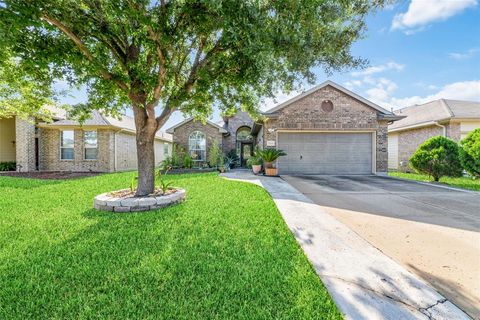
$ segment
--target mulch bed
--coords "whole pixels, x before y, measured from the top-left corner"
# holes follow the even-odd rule
[[[51,171],[53,172],[0,172],[0,176],[6,176],[24,178],[40,179],[49,180],[58,180],[71,179],[87,177],[96,176],[102,173],[96,172],[57,172]]]

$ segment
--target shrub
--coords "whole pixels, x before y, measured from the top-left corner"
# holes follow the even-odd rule
[[[210,167],[217,168],[223,165],[223,156],[219,144],[215,139],[212,144],[212,145],[208,151],[208,163]]]
[[[263,161],[261,154],[262,150],[261,150],[257,147],[253,153],[253,154],[247,161],[247,165],[248,167],[252,167],[254,165],[261,165]]]
[[[271,148],[267,148],[259,151],[259,154],[265,163],[265,167],[271,167],[272,163],[277,160],[280,156],[285,156],[286,154],[283,150],[279,150]]]
[[[232,149],[226,154],[225,161],[229,166],[230,168],[234,168],[234,167],[239,165],[239,157],[238,157],[236,149]]]
[[[417,172],[427,174],[433,177],[434,181],[438,181],[443,176],[452,176],[456,177],[462,175],[462,167],[459,158],[459,148],[456,142],[442,136],[436,136],[427,140],[422,144],[418,148],[410,159],[410,166],[417,171]]]
[[[184,168],[189,169],[191,169],[193,165],[193,162],[192,158],[188,155],[187,154],[184,158],[183,164]]]
[[[480,177],[480,128],[473,130],[467,137],[460,141],[460,159],[462,166],[471,176],[476,177]]]
[[[16,162],[0,162],[0,171],[15,171],[16,169]]]

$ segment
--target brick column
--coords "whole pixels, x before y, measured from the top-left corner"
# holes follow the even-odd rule
[[[35,171],[35,126],[34,124],[16,117],[15,119],[16,139],[16,161],[18,169],[23,172]]]

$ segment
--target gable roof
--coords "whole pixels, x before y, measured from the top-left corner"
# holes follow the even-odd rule
[[[389,126],[389,131],[397,131],[414,127],[430,125],[435,122],[442,121],[446,121],[452,119],[476,119],[480,120],[480,102],[455,100],[439,99],[433,101],[400,109],[395,112],[399,115],[406,116],[406,118],[396,122]]]
[[[72,120],[65,118],[49,123],[44,123],[39,126],[46,127],[54,128],[69,127],[98,127],[113,128],[120,129],[132,133],[136,133],[135,123],[133,118],[125,115],[122,115],[120,119],[113,117],[104,115],[97,110],[93,110],[90,117],[81,124],[76,120]],[[161,131],[157,131],[155,137],[168,142],[172,142],[173,140],[171,135]]]
[[[183,121],[167,129],[166,132],[170,134],[173,134],[175,129],[193,120],[196,121],[194,117],[189,117]],[[209,120],[207,120],[206,123],[218,129],[220,133],[227,133],[228,131],[226,130],[221,126]]]
[[[370,101],[353,92],[338,84],[332,81],[328,80],[298,95],[293,98],[286,101],[278,105],[273,108],[263,112],[264,115],[268,115],[272,114],[309,95],[327,86],[330,86],[342,92],[380,112],[381,115],[385,116],[385,118],[392,118],[392,120],[397,120],[396,116],[393,112],[389,111]]]

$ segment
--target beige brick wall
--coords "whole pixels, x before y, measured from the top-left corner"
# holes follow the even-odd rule
[[[446,125],[446,129],[447,137],[448,137],[453,140],[458,142],[461,138],[461,125],[460,123],[450,122],[450,123]]]
[[[40,170],[51,171],[83,171],[106,172],[110,172],[114,170],[113,156],[114,152],[114,132],[110,130],[97,130],[98,143],[97,160],[84,160],[84,131],[80,129],[74,130],[74,160],[60,160],[60,139],[61,131],[54,129],[46,129],[42,128],[39,133],[40,141],[40,162]]]
[[[136,136],[133,134],[122,132],[117,134],[117,171],[136,170],[138,162],[137,158],[136,147]],[[164,145],[168,144],[169,154],[171,154],[171,144],[157,139],[154,144],[155,158],[155,164],[158,166],[165,158],[164,149]]]
[[[406,171],[411,170],[408,165],[409,159],[420,145],[429,138],[434,136],[443,135],[443,128],[436,126],[429,126],[421,128],[408,130],[399,132],[398,141],[398,159],[399,163],[398,170],[402,171]]]
[[[207,123],[205,125],[201,122],[192,120],[176,128],[175,128],[173,136],[173,143],[182,146],[188,153],[188,144],[189,136],[192,132],[196,131],[200,131],[204,133],[206,137],[206,157],[208,157],[208,151],[212,145],[213,141],[217,141],[222,146],[222,139],[223,135],[220,133],[218,128],[211,125]]]
[[[16,160],[16,139],[15,122],[15,118],[4,118],[0,120],[0,162],[8,162]]]
[[[32,171],[36,170],[35,143],[35,123],[23,120],[17,117],[15,120],[16,142],[16,160],[17,166],[20,171]]]
[[[278,118],[274,119],[269,119],[264,126],[264,136],[263,143],[265,148],[267,144],[267,140],[277,141],[277,130],[281,129],[286,130],[317,130],[321,131],[325,130],[340,131],[374,131],[376,134],[376,171],[380,173],[387,171],[388,164],[387,135],[387,121],[377,121],[377,111],[361,102],[330,86],[327,86],[305,97],[278,111]],[[321,103],[325,100],[331,100],[335,108],[330,112],[326,112],[321,109]],[[276,131],[271,132],[267,129],[273,129]]]
[[[116,161],[117,171],[133,170],[137,168],[136,136],[132,134],[122,133],[117,133],[116,141],[117,149],[117,157]]]

